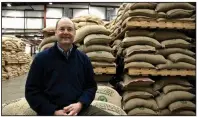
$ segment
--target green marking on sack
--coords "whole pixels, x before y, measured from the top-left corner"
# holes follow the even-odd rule
[[[106,97],[104,96],[100,96],[99,95],[98,100],[105,102],[107,102],[108,101]]]

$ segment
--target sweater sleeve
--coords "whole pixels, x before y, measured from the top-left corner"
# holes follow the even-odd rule
[[[92,65],[88,57],[87,58],[86,63],[85,68],[86,66],[86,76],[85,78],[86,82],[83,94],[80,96],[79,101],[80,102],[83,104],[83,108],[87,108],[92,102],[94,100],[97,88],[97,85],[95,80],[94,79],[94,73]]]
[[[44,67],[42,63],[43,63],[41,57],[36,56],[32,63],[32,64],[29,71],[25,87],[25,97],[31,108],[39,115],[54,115],[54,113],[57,107],[49,102],[49,101],[45,96],[42,89],[42,85],[44,74]]]

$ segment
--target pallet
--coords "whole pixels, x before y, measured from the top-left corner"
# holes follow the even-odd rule
[[[153,28],[168,29],[194,29],[196,28],[196,24],[193,22],[179,22],[163,21],[130,21],[126,23],[126,27],[131,28],[137,27],[144,28],[150,28],[155,29]]]
[[[129,68],[128,70],[128,74],[131,75],[139,75],[146,76],[150,75],[155,76],[194,76],[196,75],[196,71],[195,70],[191,70],[179,69],[181,70],[177,69],[169,69],[171,70],[167,69],[159,70],[154,69],[140,68],[142,69],[134,68]]]
[[[96,75],[107,74],[116,74],[116,67],[103,67],[105,68],[100,67],[97,67],[93,68],[94,72]]]
[[[122,28],[120,33],[114,38],[114,40],[116,39],[123,38],[124,35],[127,30],[132,29],[140,28],[144,28],[157,29],[155,28],[164,29],[187,29],[191,30],[189,29],[194,29],[196,28],[196,24],[193,22],[178,22],[166,21],[168,22],[164,21],[160,21],[152,20],[154,21],[150,20],[146,21],[142,20],[143,21],[128,21],[124,27],[125,28]]]

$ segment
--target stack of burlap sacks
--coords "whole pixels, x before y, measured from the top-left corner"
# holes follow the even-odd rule
[[[31,56],[29,54],[25,53],[25,48],[26,44],[20,39],[14,36],[11,36],[7,35],[2,37],[2,78],[3,80],[7,79],[12,78],[23,75],[28,72],[30,65],[31,60]]]
[[[121,108],[121,99],[122,99],[120,95],[113,89],[109,87],[105,86],[98,86],[98,91],[97,89],[96,95],[94,101],[90,104],[97,107],[114,115],[126,115],[126,114]],[[2,115],[28,115],[35,116],[36,114],[36,112],[31,109],[25,98],[20,98],[9,102],[2,105]]]
[[[138,20],[143,20],[148,21],[146,20],[169,21],[176,21],[187,22],[191,22],[195,21],[195,6],[189,3],[154,3],[150,2],[152,3],[126,3],[122,4],[118,11],[117,16],[113,25],[115,25],[110,28],[111,32],[111,37],[116,37],[125,27],[127,22],[133,20],[137,21]]]
[[[195,70],[195,58],[194,60],[195,53],[189,50],[192,46],[190,42],[191,38],[180,32],[173,30],[152,30],[154,31],[140,29],[128,30],[124,33],[124,38],[117,39],[115,38],[121,31],[125,26],[128,21],[133,20],[165,20],[178,21],[193,21],[196,19],[190,19],[191,16],[194,15],[195,6],[188,3],[130,3],[121,5],[121,6],[118,12],[122,13],[122,15],[118,15],[114,23],[116,24],[110,28],[111,32],[111,37],[115,39],[111,46],[115,51],[116,56],[120,56],[124,57],[124,69],[133,68],[137,68],[164,69],[189,69]],[[174,100],[169,102],[166,106],[168,110],[164,110],[158,97],[160,93],[159,90],[153,90],[153,85],[154,81],[147,77],[140,77],[130,76],[125,74],[121,83],[125,92],[123,96],[123,103],[124,109],[128,115],[194,115],[194,112],[190,112],[189,109],[185,112],[180,111],[183,109],[187,109],[191,105],[191,110],[195,110],[194,105],[190,102],[186,102],[186,104],[179,108],[173,109],[175,105],[181,103],[174,101],[181,101],[185,102],[193,99],[195,96],[190,94],[188,98],[182,96]],[[168,9],[162,11],[170,11],[163,16],[163,12],[157,12],[163,9]],[[167,107],[170,103],[174,103],[170,107]],[[183,90],[183,87],[178,90]],[[180,9],[186,9],[184,10],[178,10]],[[185,105],[188,103],[190,105]]]
[[[44,38],[39,45],[38,48],[40,52],[53,46],[55,41],[57,40],[55,36],[55,27],[47,27],[45,28],[41,31],[44,36]]]
[[[157,20],[162,21],[167,21],[165,20],[174,21],[195,21],[195,6],[193,4],[189,3],[158,3],[155,10],[157,12],[158,16],[159,16]]]
[[[85,16],[82,16],[74,18],[71,20],[74,22],[76,30],[77,30],[82,27],[89,25],[103,25],[104,24],[102,20],[98,17],[93,15],[89,15]]]
[[[190,69],[194,70],[196,67],[196,61],[194,57],[195,53],[189,50],[192,46],[193,45],[189,42],[191,38],[182,33],[177,31],[165,30],[159,30],[153,31],[137,29],[138,30],[130,30],[125,32],[125,37],[122,41],[121,44],[122,50],[123,48],[122,56],[124,56],[125,68],[125,69],[132,68],[142,68],[159,69],[157,70],[164,69]]]
[[[75,39],[74,43],[80,43],[78,44],[83,45],[78,49],[84,52],[90,58],[93,68],[100,67],[102,68],[107,67],[116,67],[115,62],[114,64],[115,58],[112,53],[113,53],[113,50],[109,45],[112,40],[111,41],[111,37],[107,36],[111,33],[102,25],[88,25],[90,26],[85,26],[77,30]],[[95,75],[95,80],[100,82],[101,81],[109,81],[112,76],[113,75]]]
[[[195,94],[192,93],[194,89],[193,90],[193,85],[189,83],[186,79],[187,78],[173,77],[163,77],[155,82],[151,79],[147,77],[140,77],[130,76],[126,74],[124,76],[124,80],[122,83],[124,92],[122,102],[123,108],[127,113],[127,115],[142,116],[140,115],[151,116],[157,115],[164,116],[174,115],[177,116],[191,116],[195,115],[196,105],[192,102],[195,98]]]
[[[164,116],[166,115],[167,116],[171,115],[176,116],[195,116],[196,105],[191,101],[194,101],[195,99],[195,92],[193,88],[193,85],[189,83],[186,79],[187,78],[173,77],[164,77],[157,81],[156,81],[153,87],[153,90],[156,91],[160,91],[161,93],[159,96],[155,97],[155,99],[159,108],[159,110],[158,114]]]
[[[124,91],[123,96],[122,102],[123,108],[127,114],[127,115],[132,116],[143,116],[158,115],[157,112],[159,109],[157,104],[155,100],[155,95],[156,97],[159,93],[159,91],[153,91],[153,83],[156,82],[148,77],[132,76],[127,75],[129,74],[125,74],[123,77],[123,81],[121,82],[123,91]]]

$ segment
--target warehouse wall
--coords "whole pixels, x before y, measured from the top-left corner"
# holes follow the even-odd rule
[[[2,7],[2,32],[5,33],[20,33],[18,32],[25,33],[33,33],[38,35],[42,28],[44,28],[44,5],[33,5],[29,6],[18,6],[6,7]],[[112,20],[116,15],[117,9],[115,6],[113,9],[111,5],[118,5],[118,7],[119,7],[118,3],[105,4],[104,5],[107,5],[105,7],[101,6],[95,6],[98,5],[103,5],[103,4],[103,3],[81,3],[81,5],[77,4],[57,4],[47,5],[46,12],[46,27],[51,26],[55,26],[56,21],[60,18],[64,16],[66,16],[72,18],[90,14],[92,15],[96,15],[102,19],[105,20]]]

